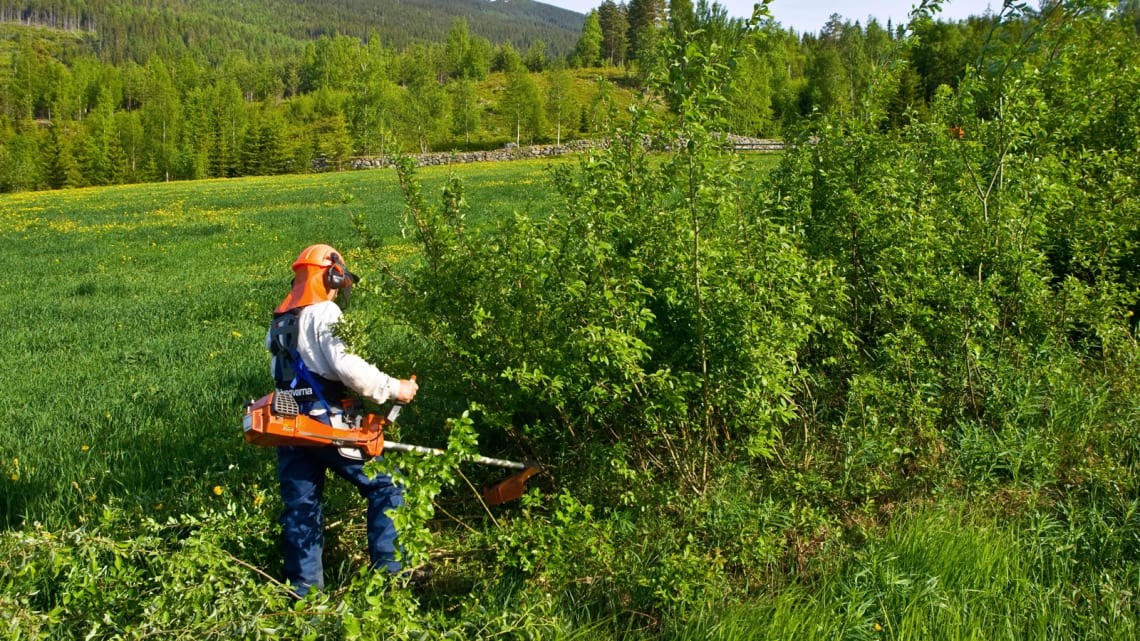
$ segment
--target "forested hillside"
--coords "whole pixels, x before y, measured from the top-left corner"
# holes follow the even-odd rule
[[[848,115],[863,112],[868,92],[886,95],[880,126],[894,128],[926,118],[939,87],[955,88],[961,76],[1001,42],[1019,41],[1043,13],[1023,7],[1024,21],[997,26],[993,15],[952,22],[926,18],[914,22],[912,38],[903,41],[901,25],[853,22],[836,15],[818,33],[797,34],[768,19],[749,29],[718,5],[658,0],[605,1],[584,17],[539,3],[429,0],[365,2],[162,0],[129,4],[101,0],[0,0],[0,192],[165,180],[305,172],[346,167],[351,157],[391,153],[481,149],[597,136],[665,66],[659,46],[668,39],[686,46],[750,52],[733,62],[723,127],[736,134],[776,137],[796,132],[815,114]],[[1123,0],[1105,15],[1135,30],[1140,2]],[[886,85],[876,80],[887,63],[899,69]],[[657,103],[664,114],[678,110],[664,98]]]
[[[385,45],[403,49],[414,42],[443,41],[454,18],[466,18],[473,34],[522,49],[541,39],[554,54],[563,55],[572,48],[582,27],[581,14],[529,0],[502,2],[491,0],[266,0],[239,2],[223,0],[151,0],[125,3],[112,0],[0,0],[0,21],[12,22],[85,32],[102,60],[118,63],[130,60],[143,65],[152,55],[170,59],[191,53],[216,64],[239,52],[252,60],[300,53],[305,43],[322,36],[346,35],[362,40],[378,37]]]

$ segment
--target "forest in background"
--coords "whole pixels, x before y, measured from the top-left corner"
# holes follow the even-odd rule
[[[523,0],[504,2],[487,0],[259,0],[255,2],[228,2],[224,0],[150,0],[125,3],[112,0],[0,0],[0,21],[39,25],[57,29],[85,32],[103,59],[117,64],[131,59],[141,64],[154,54],[171,60],[192,53],[216,64],[238,51],[254,61],[298,54],[305,43],[323,36],[348,35],[364,41],[378,35],[387,45],[402,49],[415,42],[443,42],[454,19],[466,18],[473,32],[495,43],[511,42],[518,49],[542,39],[557,56],[572,48],[584,22],[580,14],[547,4]]]
[[[903,44],[900,25],[851,22],[835,14],[819,33],[797,34],[768,19],[751,31],[717,4],[684,0],[607,0],[584,17],[537,3],[401,3],[398,15],[385,3],[256,2],[228,3],[163,0],[127,5],[100,0],[36,1],[0,1],[0,192],[157,181],[293,173],[344,167],[351,157],[413,152],[483,149],[595,137],[646,84],[663,35],[729,50],[741,42],[751,53],[735,62],[724,127],[736,134],[777,138],[797,129],[813,114],[851,114],[871,86],[877,68],[889,60],[905,62],[891,83],[883,127],[923,119],[939,86],[954,87],[965,70],[980,63],[991,38],[1014,42],[1041,14],[1025,7],[1023,19],[995,29],[993,15],[952,22],[928,19],[916,23],[915,38]],[[1137,22],[1140,2],[1123,0],[1115,10],[1116,19]]]

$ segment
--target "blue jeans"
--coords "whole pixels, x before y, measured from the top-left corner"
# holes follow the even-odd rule
[[[384,512],[404,504],[402,489],[394,484],[390,476],[381,474],[371,479],[363,470],[363,462],[342,457],[335,446],[278,446],[278,474],[284,509],[281,516],[284,574],[296,593],[303,596],[313,587],[321,590],[324,585],[322,554],[323,548],[323,493],[326,470],[331,470],[354,485],[367,501],[368,545],[372,568],[384,568],[395,574],[402,568],[395,555],[397,533],[392,521]]]

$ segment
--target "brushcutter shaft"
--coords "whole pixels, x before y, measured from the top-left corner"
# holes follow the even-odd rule
[[[383,446],[385,450],[389,450],[416,453],[428,455],[435,455],[444,454],[443,450],[421,446],[385,441]],[[507,468],[521,470],[529,467],[524,463],[481,456],[476,456],[470,459],[473,462],[480,464]]]

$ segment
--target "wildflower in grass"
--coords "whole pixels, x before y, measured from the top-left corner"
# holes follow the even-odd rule
[[[90,494],[87,498],[89,502],[94,502],[97,500],[97,496],[94,494]]]
[[[258,506],[262,504],[264,500],[263,496],[258,495],[254,497],[253,502],[254,506]]]
[[[83,452],[89,451],[90,447],[89,445],[85,444],[81,446],[81,451],[85,451]]]
[[[163,503],[160,502],[155,504],[154,509],[156,511],[162,511],[163,507]]]
[[[220,486],[216,486],[212,489],[214,494],[219,496],[223,494],[223,488]]]
[[[10,474],[10,479],[13,481],[18,481],[20,477],[19,473],[18,472],[14,472]]]
[[[243,335],[237,331],[235,330],[232,330],[231,333],[231,335],[237,338],[239,338]]]
[[[874,626],[874,630],[877,632],[881,631],[882,629],[881,625],[879,623],[875,623]]]

